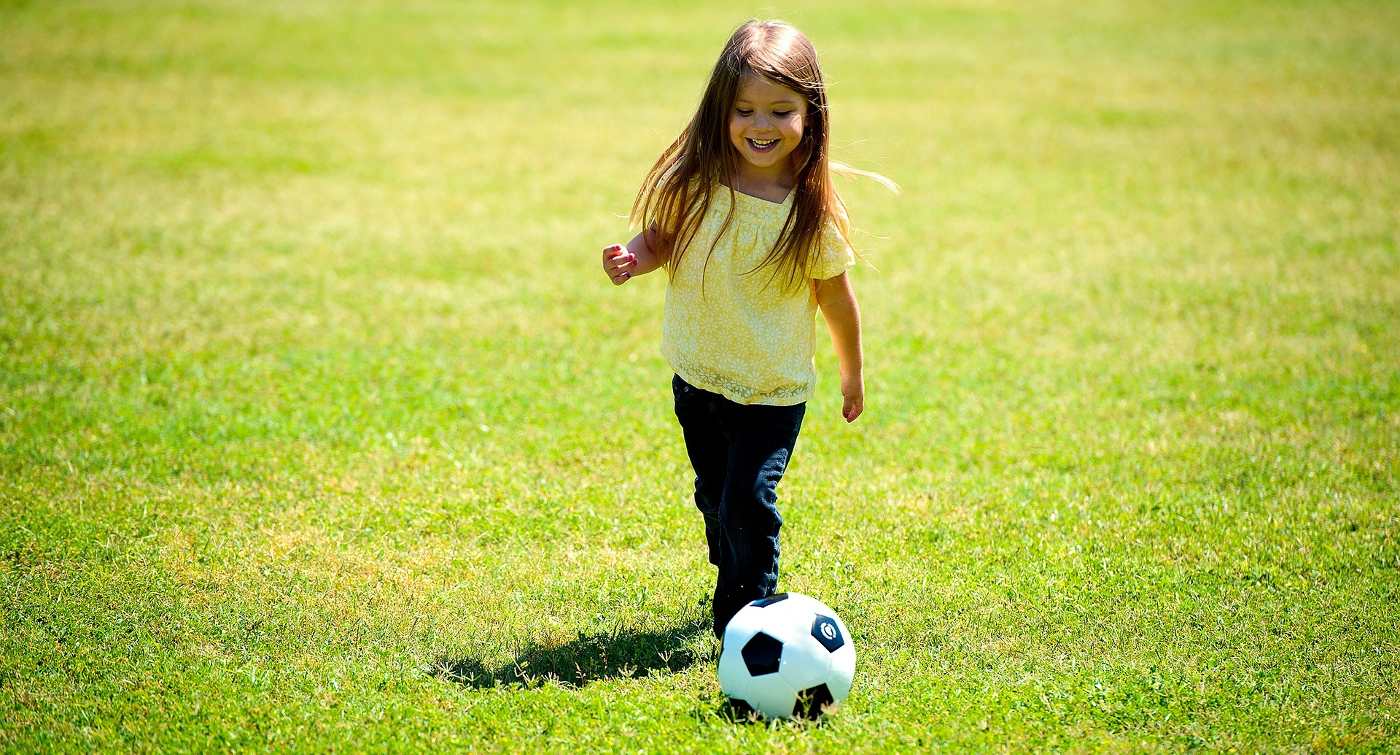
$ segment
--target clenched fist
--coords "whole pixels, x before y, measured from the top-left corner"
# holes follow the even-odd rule
[[[637,266],[637,257],[622,244],[613,244],[603,249],[603,269],[615,285],[621,285],[630,279]]]

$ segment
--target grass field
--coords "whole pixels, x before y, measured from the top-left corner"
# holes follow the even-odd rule
[[[1397,749],[1400,732],[1400,6],[1392,2],[1059,2],[626,4],[0,0],[0,747],[8,751],[118,749],[850,750],[925,749],[1221,750]],[[842,182],[868,263],[853,273],[866,324],[867,414],[845,425],[830,344],[819,349],[820,386],[779,498],[785,519],[781,587],[821,597],[851,625],[860,659],[851,700],[819,725],[745,723],[723,704],[704,618],[712,578],[658,340],[664,279],[654,275],[615,290],[599,269],[599,249],[629,236],[624,216],[643,173],[689,117],[724,38],[752,15],[790,19],[815,40],[830,84],[835,157],[899,181],[898,198],[869,182]]]

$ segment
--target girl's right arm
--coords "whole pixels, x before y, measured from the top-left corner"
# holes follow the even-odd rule
[[[614,244],[603,249],[603,269],[615,285],[621,285],[632,278],[651,272],[664,264],[664,245],[654,226],[632,238],[628,245]]]

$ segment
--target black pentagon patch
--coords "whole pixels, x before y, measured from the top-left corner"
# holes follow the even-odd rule
[[[811,635],[830,652],[834,652],[845,644],[845,640],[835,620],[822,614],[817,614],[811,629]]]
[[[754,720],[760,717],[760,714],[745,701],[739,698],[731,697],[726,699],[725,703],[721,707],[721,715],[723,715],[731,722],[737,722],[743,720]]]
[[[792,716],[810,719],[815,719],[823,713],[825,707],[830,705],[835,701],[826,684],[821,684],[798,693]]]
[[[777,672],[779,668],[782,645],[780,641],[762,632],[758,632],[742,647],[742,655],[750,675],[759,676]]]
[[[765,598],[759,599],[751,602],[751,604],[757,607],[765,607],[774,603],[779,602],[788,598],[788,594],[784,592],[774,594]]]

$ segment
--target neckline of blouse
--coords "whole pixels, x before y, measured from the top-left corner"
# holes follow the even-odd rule
[[[749,200],[761,206],[765,205],[775,209],[785,207],[791,202],[795,194],[795,186],[789,190],[784,198],[781,202],[776,202],[743,192],[737,189],[724,184],[720,184],[727,188],[732,189],[733,193],[744,200]]]

